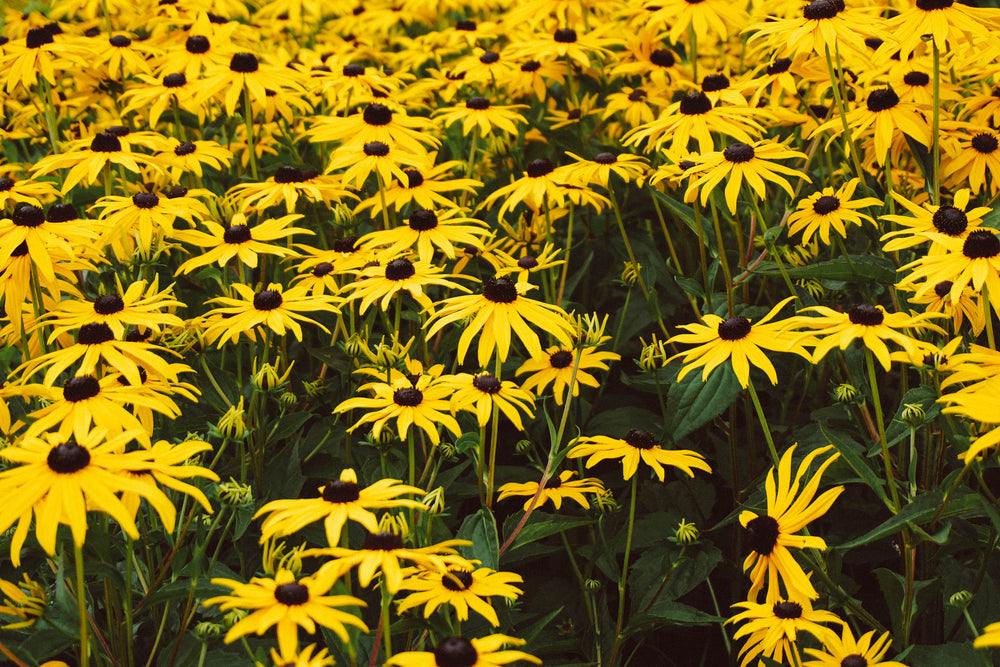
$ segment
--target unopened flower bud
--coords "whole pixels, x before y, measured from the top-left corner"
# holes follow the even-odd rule
[[[914,428],[918,427],[926,422],[926,413],[922,405],[918,403],[905,403],[901,414],[901,418],[909,427]]]
[[[298,396],[292,392],[286,391],[279,396],[279,401],[282,406],[286,408],[290,408],[295,406],[298,402]]]
[[[626,285],[630,287],[637,283],[640,276],[641,264],[637,262],[625,262],[621,277],[622,282]]]
[[[235,405],[230,407],[224,415],[219,420],[217,424],[217,429],[223,436],[238,440],[243,438],[246,433],[246,427],[244,403],[244,399],[241,395],[239,402]]]
[[[677,542],[683,545],[687,545],[697,542],[699,535],[699,531],[694,523],[688,522],[683,518],[675,531],[675,538]]]
[[[440,515],[445,509],[445,499],[443,487],[437,487],[422,498],[421,502],[426,506],[428,515]]]
[[[529,453],[532,448],[532,444],[530,440],[523,439],[518,441],[515,445],[515,451],[519,454],[524,455]]]
[[[217,490],[218,496],[221,502],[227,505],[235,507],[248,505],[253,503],[253,493],[250,485],[241,483],[230,477],[230,482],[221,482],[217,484]]]
[[[970,605],[974,596],[969,590],[961,590],[950,596],[949,603],[952,606],[959,609],[964,609]]]
[[[241,609],[233,609],[225,614],[222,618],[225,627],[230,628],[240,621],[247,617],[249,615],[249,611]]]
[[[643,345],[638,362],[639,368],[645,371],[653,370],[664,365],[668,357],[664,341],[659,341],[654,333],[648,345],[641,337],[639,342]]]
[[[222,635],[225,629],[222,624],[205,621],[197,624],[193,630],[195,637],[199,640],[205,643],[209,643],[218,640]]]
[[[859,393],[857,388],[850,384],[842,383],[835,388],[834,393],[835,398],[838,402],[847,404],[857,402],[859,395]]]
[[[591,592],[595,592],[599,590],[602,586],[602,581],[595,579],[587,579],[584,584],[586,589]]]
[[[599,493],[595,494],[594,499],[595,504],[601,513],[605,514],[609,514],[617,510],[619,506],[615,499],[611,490],[607,489]]]

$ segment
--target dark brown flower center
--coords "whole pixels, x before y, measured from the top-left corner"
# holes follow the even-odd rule
[[[643,450],[647,450],[651,449],[657,445],[657,441],[654,435],[647,431],[639,429],[632,429],[627,432],[623,439],[627,444],[635,448]]]
[[[996,257],[1000,252],[1000,241],[994,233],[988,230],[978,230],[970,233],[963,245],[963,254],[967,257],[971,259]]]
[[[949,294],[951,290],[953,285],[953,281],[942,281],[937,283],[934,287],[934,291],[937,297],[942,298]]]
[[[34,28],[29,30],[26,36],[26,47],[32,49],[36,49],[46,44],[50,44],[54,42],[52,35],[49,31],[44,28]]]
[[[556,42],[563,43],[575,43],[577,40],[577,35],[574,29],[564,29],[566,28],[556,30],[553,37]]]
[[[180,156],[184,156],[192,154],[196,151],[196,145],[191,142],[183,142],[174,148],[175,155]]]
[[[398,258],[388,263],[385,270],[385,277],[387,280],[398,281],[406,280],[416,274],[415,268],[411,261],[405,258]]]
[[[14,185],[14,181],[8,177],[0,178],[0,192],[6,191],[10,191]]]
[[[534,60],[521,64],[520,69],[521,71],[531,73],[539,70],[541,66],[541,62]]]
[[[413,387],[404,387],[394,391],[393,400],[396,405],[407,407],[415,407],[421,404],[423,399],[423,395],[421,391]]]
[[[651,63],[660,67],[670,67],[674,65],[676,61],[672,52],[665,49],[657,49],[650,54],[650,61]]]
[[[471,32],[477,30],[477,25],[475,21],[466,19],[457,21],[455,25],[455,29],[461,31],[467,31]]]
[[[331,272],[333,268],[333,264],[329,262],[321,262],[315,266],[311,274],[317,277],[323,277],[327,275]]]
[[[859,654],[851,654],[842,659],[841,664],[840,662],[841,667],[867,667],[868,663],[866,658]]]
[[[282,296],[280,292],[273,290],[263,290],[254,294],[253,301],[253,305],[256,310],[261,311],[269,311],[280,307],[283,302]]]
[[[525,270],[529,270],[535,268],[539,265],[537,258],[527,255],[517,260],[517,265],[520,269]]]
[[[923,72],[916,71],[912,71],[903,76],[903,80],[907,85],[917,87],[925,87],[930,81],[929,75]]]
[[[900,101],[898,96],[890,86],[885,88],[878,89],[869,94],[866,102],[868,110],[876,113],[890,109],[896,106]]]
[[[761,555],[766,556],[770,554],[776,545],[779,532],[777,521],[772,517],[764,515],[755,518],[749,521],[745,529],[750,546],[753,551]]]
[[[389,146],[383,142],[377,141],[373,141],[364,144],[363,151],[367,156],[380,157],[386,157],[389,153]]]
[[[632,102],[639,102],[643,100],[647,97],[646,91],[642,89],[635,89],[628,94],[628,100]]]
[[[479,58],[480,62],[487,65],[492,64],[499,62],[500,58],[499,54],[493,51],[485,51]]]
[[[817,199],[813,204],[813,209],[816,214],[821,215],[826,215],[840,209],[840,202],[837,197],[829,195],[824,195]]]
[[[306,180],[304,176],[303,172],[300,168],[292,166],[281,166],[276,171],[274,178],[274,183],[298,183]]]
[[[368,533],[363,546],[363,550],[368,550],[391,551],[404,548],[402,538],[398,533],[391,532]]]
[[[127,47],[131,45],[131,40],[127,36],[121,35],[115,35],[109,39],[110,45],[118,48],[122,48]]]
[[[389,124],[392,119],[392,111],[384,104],[374,103],[367,106],[363,113],[363,119],[366,124],[374,126],[384,126]]]
[[[717,328],[718,335],[723,340],[731,341],[740,340],[749,335],[751,331],[751,323],[747,318],[741,317],[733,317],[720,322]]]
[[[194,35],[189,37],[188,37],[185,43],[185,48],[189,53],[196,54],[202,54],[208,52],[210,45],[208,38],[202,35]]]
[[[365,68],[361,65],[352,63],[352,64],[345,65],[342,69],[342,74],[347,77],[351,77],[351,78],[360,76],[364,74]]]
[[[103,132],[95,135],[90,146],[90,150],[94,152],[100,152],[105,153],[118,152],[122,150],[121,144],[119,138],[109,133]]]
[[[18,226],[33,228],[38,226],[45,222],[45,218],[41,208],[27,204],[22,204],[16,208],[11,218],[13,223]]]
[[[473,110],[487,110],[490,106],[490,100],[480,96],[475,96],[466,101],[466,108]]]
[[[803,610],[799,603],[788,601],[780,601],[773,604],[773,612],[778,618],[785,619],[793,619],[800,618]]]
[[[532,178],[537,178],[553,172],[555,168],[554,164],[549,160],[545,158],[533,160],[526,168],[527,175]]]
[[[442,577],[442,583],[446,589],[453,591],[461,591],[466,590],[471,586],[473,579],[471,572],[460,570],[448,570]]]
[[[55,204],[50,206],[46,213],[46,220],[49,222],[58,223],[70,221],[79,219],[79,214],[76,208],[71,204]]]
[[[458,637],[445,638],[438,644],[434,651],[434,657],[437,667],[470,667],[478,662],[478,654],[469,640]]]
[[[90,375],[83,375],[74,377],[67,381],[64,385],[63,395],[65,400],[72,402],[79,402],[97,396],[101,390],[99,382],[96,378]]]
[[[91,459],[88,449],[71,440],[70,441],[56,446],[51,449],[46,460],[48,466],[54,472],[62,474],[74,473],[86,467]]]
[[[729,163],[744,163],[754,158],[755,153],[752,147],[743,143],[738,142],[730,145],[723,151],[723,156]]]
[[[334,251],[340,253],[351,253],[356,250],[355,245],[359,237],[354,236],[349,236],[334,240],[332,247]]]
[[[473,386],[477,389],[488,394],[496,394],[501,390],[502,386],[501,381],[491,374],[485,373],[474,377],[473,382]]]
[[[238,224],[228,226],[223,233],[223,241],[228,244],[241,244],[252,240],[252,233],[247,225]]]
[[[766,74],[771,75],[782,73],[788,71],[792,63],[791,59],[787,58],[778,58],[766,67]]]
[[[297,582],[290,582],[276,587],[274,593],[274,597],[276,601],[284,605],[291,606],[296,606],[304,604],[309,601],[309,591],[307,587]]]
[[[729,87],[730,83],[729,79],[724,74],[718,73],[716,74],[708,75],[703,79],[702,88],[703,92],[713,92],[725,89]]]
[[[859,304],[852,307],[848,312],[849,320],[854,324],[869,326],[877,326],[882,324],[884,320],[884,314],[882,310],[876,306],[865,304]]]
[[[954,0],[917,0],[916,7],[925,11],[930,11],[944,9],[951,7],[954,3]]]
[[[829,107],[822,105],[815,104],[809,106],[810,111],[820,120],[825,119],[829,111]]]
[[[553,475],[547,479],[544,485],[544,489],[557,489],[561,487],[562,481],[559,475]]]
[[[132,198],[133,203],[137,208],[148,209],[155,207],[158,203],[158,198],[155,194],[147,192],[142,192],[134,195]]]
[[[169,88],[176,88],[184,86],[187,82],[186,77],[183,73],[173,73],[165,76],[162,81],[164,87]]]
[[[971,146],[977,151],[984,154],[990,154],[996,151],[998,147],[998,141],[995,136],[989,133],[979,133],[971,141]]]
[[[324,488],[322,495],[323,500],[330,503],[347,503],[356,501],[360,498],[358,484],[348,481],[336,480],[328,483]]]
[[[560,350],[550,355],[550,364],[553,368],[560,369],[569,367],[573,360],[573,355],[570,351]]]
[[[582,114],[582,110],[579,108],[575,108],[567,111],[567,118],[570,120],[577,120],[581,118]]]
[[[419,209],[412,212],[408,220],[409,227],[418,232],[431,230],[438,226],[438,219],[436,215],[433,211],[424,209]]]
[[[87,323],[82,326],[77,335],[77,343],[84,345],[98,345],[115,339],[109,326],[104,323]]]
[[[20,242],[11,253],[11,257],[22,257],[28,255],[28,247],[26,241]]]
[[[140,383],[144,385],[148,377],[147,371],[143,367],[138,367],[138,372]],[[125,386],[130,386],[130,383],[124,374],[118,376],[117,380],[120,385]],[[134,342],[142,342],[140,341],[131,341]]]
[[[259,68],[258,60],[254,54],[243,52],[232,55],[230,66],[230,70],[237,73],[242,73],[246,74],[256,72]]]
[[[835,3],[828,0],[815,0],[807,5],[803,10],[803,17],[808,20],[832,19],[839,13],[839,9]]]
[[[122,311],[124,307],[123,299],[117,294],[100,295],[94,302],[94,308],[95,312],[101,315],[110,315]]]
[[[688,115],[697,115],[704,114],[710,111],[712,107],[711,100],[701,91],[689,93],[682,98],[679,109],[681,114]]]
[[[483,296],[488,300],[494,303],[513,303],[517,298],[517,292],[515,284],[509,278],[503,277],[491,278],[484,283],[483,290]]]
[[[968,220],[965,212],[960,209],[951,206],[941,205],[932,217],[933,226],[942,233],[951,236],[958,236],[964,232],[968,225]]]

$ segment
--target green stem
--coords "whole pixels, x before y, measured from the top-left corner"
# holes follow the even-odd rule
[[[747,388],[766,439],[774,467],[778,469],[780,460],[765,416],[759,399],[752,382],[748,382]]]
[[[618,583],[619,598],[618,602],[615,638],[608,663],[609,667],[614,667],[619,652],[621,648],[622,632],[624,621],[625,599],[625,593],[627,582],[627,577],[633,536],[638,474],[632,476],[631,493],[624,559],[621,576]]]
[[[254,126],[253,113],[249,89],[244,81],[243,90],[244,118],[246,127],[247,137],[247,143],[252,174],[254,181],[259,181],[259,175],[255,151],[254,134]]]
[[[385,588],[385,582],[384,579],[380,587],[382,599],[381,610],[381,617],[383,629],[384,654],[386,659],[393,655],[392,644],[390,618],[390,607],[392,596]]]
[[[688,25],[688,34],[691,50],[688,56],[689,63],[692,67],[692,79],[696,84],[698,81],[698,54],[697,35],[693,25]]]
[[[491,426],[489,455],[488,476],[486,486],[486,505],[489,510],[492,506],[497,447],[499,420],[499,404],[494,400],[492,403]],[[502,367],[500,358],[498,354],[495,363],[495,376],[498,382],[502,382]]]
[[[86,591],[84,585],[84,568],[82,546],[74,543],[74,553],[76,573],[76,587],[79,622],[80,654],[79,667],[87,667],[89,661],[88,642],[88,621],[86,599]]]
[[[57,124],[52,104],[51,93],[51,86],[48,80],[43,75],[38,77],[40,90],[40,94],[44,102],[44,114],[51,144],[52,154],[59,154]]]
[[[126,535],[126,569],[124,603],[124,618],[126,637],[125,636],[127,667],[134,667],[134,648],[132,584],[134,558],[134,541]]]
[[[987,339],[990,349],[997,350],[993,325],[993,314],[990,301],[988,286],[984,283],[982,287],[981,296],[981,301],[984,313],[983,312],[986,325]]]
[[[700,261],[700,265],[705,293],[707,308],[708,313],[714,313],[713,296],[713,291],[709,281],[708,272],[708,265],[703,225],[701,224],[700,205],[697,200],[693,203],[694,215],[694,219],[698,242]]]
[[[894,514],[899,512],[901,506],[895,482],[895,477],[886,439],[882,407],[875,374],[874,361],[871,351],[866,348],[865,350],[867,371],[875,410],[879,439],[885,470],[886,480],[890,491]]]
[[[856,175],[862,183],[867,184],[857,151],[852,140],[848,121],[846,108],[840,91],[840,80],[835,71],[829,47],[828,45],[825,50],[825,56],[833,94],[841,120],[844,134],[844,149],[850,156]]]
[[[732,318],[734,309],[733,296],[733,284],[731,272],[725,250],[725,247],[720,225],[718,211],[713,197],[710,201],[713,220],[713,226],[716,237],[716,247],[723,272],[725,280],[725,284],[728,316]]]

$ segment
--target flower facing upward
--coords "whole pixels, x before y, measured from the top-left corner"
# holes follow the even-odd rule
[[[785,600],[779,598],[761,605],[751,601],[734,604],[733,607],[741,607],[746,610],[729,619],[728,623],[747,622],[733,634],[736,639],[748,637],[740,652],[742,667],[752,665],[759,656],[771,658],[781,664],[785,664],[786,658],[793,665],[796,659],[791,656],[798,651],[797,640],[799,632],[807,632],[822,642],[835,635],[824,623],[845,625],[835,614],[824,610],[814,610],[808,600]],[[844,667],[853,667],[852,663],[844,663]]]
[[[761,349],[794,353],[808,359],[809,354],[793,336],[785,332],[786,322],[770,322],[794,297],[788,297],[780,302],[764,317],[755,323],[744,317],[735,317],[724,320],[715,314],[704,315],[704,323],[679,326],[692,333],[674,335],[667,343],[701,343],[698,347],[676,354],[667,361],[683,356],[684,365],[677,377],[679,381],[694,368],[703,367],[702,380],[706,381],[711,371],[724,362],[729,361],[742,387],[746,388],[749,382],[750,366],[755,366],[763,370],[773,384],[777,384],[777,374],[770,361]]]
[[[174,297],[172,285],[160,291],[158,277],[154,277],[151,283],[140,281],[129,284],[126,289],[116,273],[116,291],[98,297],[93,301],[67,299],[60,302],[44,318],[53,326],[52,334],[56,335],[90,324],[107,324],[116,338],[123,339],[126,334],[125,326],[140,327],[158,334],[162,327],[180,327],[184,321],[170,311],[184,305]]]
[[[494,626],[499,626],[499,620],[492,606],[485,598],[496,596],[514,600],[523,592],[511,584],[522,582],[522,577],[516,573],[498,572],[482,567],[476,569],[457,567],[443,572],[434,570],[419,571],[403,580],[401,588],[405,590],[418,591],[405,597],[398,606],[399,614],[424,604],[424,617],[428,619],[439,606],[446,604],[454,608],[459,621],[468,621],[470,609],[486,619]]]
[[[206,219],[203,223],[208,233],[196,230],[183,230],[176,232],[175,239],[206,249],[198,255],[185,262],[178,268],[177,273],[189,273],[197,268],[215,263],[221,267],[234,258],[252,268],[256,267],[258,254],[276,255],[282,257],[296,254],[290,248],[270,242],[288,238],[295,234],[315,234],[311,230],[289,226],[305,216],[298,214],[285,215],[279,218],[265,220],[259,224],[250,226],[244,214],[233,215],[228,227]]]
[[[339,543],[343,528],[349,519],[357,522],[370,532],[378,532],[378,520],[371,510],[393,507],[405,507],[422,510],[425,506],[417,501],[397,497],[406,494],[424,494],[423,490],[402,484],[395,479],[382,479],[366,487],[359,486],[356,474],[352,468],[343,470],[338,480],[331,481],[319,488],[320,496],[316,498],[275,500],[266,504],[254,515],[255,519],[267,513],[261,527],[261,544],[274,537],[286,536],[297,532],[306,526],[322,519],[329,545],[334,547]]]
[[[471,640],[459,637],[449,637],[439,642],[433,651],[414,651],[397,653],[385,662],[386,667],[393,665],[397,667],[498,667],[517,661],[525,661],[541,665],[541,660],[529,654],[514,650],[502,650],[505,645],[522,646],[526,641],[503,635],[496,634],[485,637]]]
[[[679,468],[693,478],[693,469],[699,469],[711,474],[711,469],[700,453],[689,450],[666,450],[661,448],[654,435],[641,429],[632,429],[621,439],[602,436],[581,437],[569,452],[568,457],[573,458],[589,456],[585,466],[589,468],[606,459],[621,459],[623,466],[623,478],[628,481],[636,472],[640,461],[651,467],[660,481],[664,481],[664,466]]]
[[[957,153],[945,157],[941,173],[947,177],[946,185],[954,187],[967,182],[973,193],[978,194],[989,186],[989,194],[994,197],[1000,188],[1000,133],[990,128],[982,127],[969,132],[961,139]]]
[[[436,112],[444,126],[448,127],[461,120],[463,135],[468,135],[475,131],[481,136],[492,134],[493,130],[497,129],[509,134],[516,135],[518,131],[516,126],[527,122],[516,110],[528,107],[524,105],[510,105],[506,106],[494,105],[485,97],[473,96],[463,105],[442,108]]]
[[[61,191],[64,195],[80,182],[87,185],[95,183],[104,170],[106,165],[115,164],[134,173],[139,173],[143,165],[161,172],[159,165],[152,159],[142,154],[124,150],[120,141],[114,134],[103,132],[95,135],[88,148],[64,153],[47,156],[35,164],[33,176],[51,173],[58,170],[68,168]]]
[[[982,8],[951,0],[917,0],[914,6],[904,9],[888,20],[888,27],[895,39],[880,49],[885,55],[898,51],[900,60],[905,63],[911,54],[923,41],[924,36],[929,35],[935,48],[945,53],[949,44],[955,52],[972,47],[973,42],[980,39],[991,39],[1000,25],[1000,10],[993,8]]]
[[[622,143],[626,146],[633,146],[647,140],[646,152],[660,149],[669,141],[669,152],[682,153],[687,152],[692,139],[697,142],[699,152],[710,153],[714,147],[713,131],[740,142],[752,143],[755,136],[759,136],[763,128],[751,117],[762,114],[760,110],[744,106],[714,106],[705,93],[698,91],[689,93],[663,110],[654,121],[638,126],[625,135]]]
[[[453,393],[450,400],[452,411],[460,410],[475,413],[480,427],[484,426],[489,422],[494,407],[507,417],[518,430],[524,429],[520,414],[522,411],[529,417],[533,416],[534,397],[511,381],[502,381],[489,372],[474,374],[464,373],[447,377],[442,380],[453,388]]]
[[[321,174],[314,170],[284,165],[279,167],[273,177],[262,183],[249,183],[239,184],[227,190],[227,196],[238,200],[244,208],[251,208],[262,211],[279,203],[284,203],[287,212],[294,212],[299,196],[314,202],[321,201],[330,205],[344,198],[354,196],[339,188],[339,179]]]
[[[338,312],[334,297],[323,294],[309,294],[305,285],[299,284],[287,289],[276,283],[270,283],[266,289],[255,292],[253,288],[240,284],[231,285],[240,298],[220,297],[209,300],[222,305],[206,313],[207,327],[205,331],[206,339],[215,340],[218,336],[219,348],[228,341],[235,343],[242,332],[255,341],[257,327],[266,326],[280,336],[291,330],[297,340],[302,341],[302,329],[299,322],[307,322],[315,325],[327,332],[327,328],[302,314],[315,311]]]
[[[766,480],[767,514],[760,515],[748,510],[742,511],[738,519],[745,530],[751,552],[744,561],[743,568],[745,572],[749,570],[752,583],[748,598],[752,602],[756,601],[761,591],[767,583],[766,601],[771,604],[780,598],[779,581],[783,584],[789,598],[814,600],[819,596],[807,576],[792,555],[790,548],[826,550],[826,542],[818,536],[795,535],[809,523],[824,514],[843,491],[843,486],[834,487],[815,498],[823,473],[840,455],[835,454],[825,459],[810,480],[802,487],[803,478],[815,459],[832,448],[831,445],[811,451],[802,461],[793,478],[792,471],[792,460],[796,447],[790,447],[780,459],[778,470],[772,469]]]
[[[433,285],[467,291],[468,289],[446,278],[441,268],[428,261],[417,260],[413,261],[404,257],[399,257],[388,262],[383,266],[377,263],[360,270],[355,281],[344,286],[347,301],[361,300],[359,311],[363,314],[370,306],[378,302],[383,311],[387,310],[393,297],[400,298],[403,291],[408,292],[415,301],[426,311],[433,310],[433,303],[430,297],[424,292],[424,288]]]
[[[250,614],[231,627],[225,637],[225,642],[230,643],[250,633],[261,635],[275,625],[280,653],[285,654],[295,651],[299,625],[309,634],[315,633],[317,624],[333,631],[346,645],[350,640],[346,626],[350,625],[367,633],[367,626],[355,616],[339,609],[343,607],[365,607],[364,601],[348,595],[327,595],[335,580],[333,576],[323,574],[297,579],[291,571],[281,568],[270,578],[254,577],[249,583],[223,578],[213,578],[211,583],[232,589],[230,594],[211,598],[204,601],[205,606],[219,605],[222,612],[234,609],[253,610]]]
[[[971,193],[970,189],[963,189],[956,192],[952,205],[917,204],[895,192],[892,193],[894,199],[910,212],[911,216],[897,215],[882,215],[882,219],[896,223],[901,228],[885,234],[879,239],[884,242],[883,248],[884,252],[892,252],[929,242],[940,236],[963,240],[982,223],[983,216],[992,210],[988,207],[970,207]]]
[[[802,232],[802,245],[809,245],[816,233],[826,246],[831,244],[830,232],[835,231],[842,237],[847,237],[847,226],[852,225],[860,226],[865,222],[875,225],[874,219],[858,210],[866,207],[882,205],[882,200],[872,197],[867,197],[852,201],[856,189],[860,182],[859,178],[854,178],[836,190],[832,187],[827,187],[800,201],[795,212],[788,217],[789,235]]]
[[[903,287],[917,285],[917,297],[927,294],[941,282],[947,281],[952,283],[949,296],[953,304],[958,303],[965,288],[969,287],[978,292],[987,291],[990,303],[996,311],[1000,305],[1000,239],[992,229],[979,228],[970,232],[965,239],[933,235],[933,239],[945,252],[938,254],[929,254],[903,266],[899,271],[910,271],[898,284]]]
[[[529,163],[523,177],[494,191],[486,197],[482,205],[488,207],[503,199],[498,215],[502,219],[506,213],[511,212],[521,202],[532,208],[539,209],[545,202],[549,207],[562,206],[566,194],[562,186],[562,173],[548,158],[540,158]]]
[[[360,396],[347,399],[338,405],[333,412],[338,413],[357,408],[371,411],[361,417],[348,431],[352,431],[364,424],[371,422],[373,436],[377,439],[388,421],[395,418],[397,431],[401,440],[406,440],[411,424],[421,428],[435,445],[439,443],[438,426],[443,426],[457,437],[462,433],[456,420],[448,412],[450,407],[447,400],[453,390],[429,375],[422,375],[414,382],[406,378],[395,380],[390,384],[379,382],[368,383],[359,387],[358,392],[372,391],[373,397]]]
[[[600,494],[605,492],[605,488],[601,480],[596,478],[571,479],[577,474],[573,471],[567,470],[562,472],[557,476],[553,475],[546,480],[545,485],[534,507],[539,508],[547,502],[551,501],[555,509],[559,510],[564,499],[574,501],[584,508],[589,509],[590,505],[584,493],[591,493]],[[527,482],[525,483],[507,483],[500,487],[498,501],[517,496],[528,496],[522,508],[527,512],[538,489],[538,482]]]
[[[803,667],[906,667],[900,662],[883,660],[891,644],[888,631],[876,639],[876,631],[871,631],[855,640],[849,625],[844,624],[839,638],[834,632],[827,633],[822,651],[810,647],[803,650],[815,659],[803,661]]]
[[[564,346],[553,346],[532,356],[517,369],[516,375],[532,374],[523,382],[522,388],[538,395],[552,382],[553,392],[557,405],[562,405],[566,391],[573,379],[575,357],[577,353],[581,355],[572,389],[572,396],[578,396],[580,385],[599,387],[599,381],[588,370],[594,369],[609,370],[608,362],[620,360],[620,355],[614,352],[598,351],[594,348],[584,348],[578,353],[573,348]],[[604,342],[611,337],[606,337]]]
[[[456,245],[481,249],[483,245],[482,237],[486,234],[485,225],[482,221],[463,216],[458,209],[436,211],[427,209],[413,208],[407,219],[407,224],[391,229],[374,231],[361,238],[359,242],[363,248],[386,246],[385,255],[393,256],[416,245],[418,256],[421,261],[428,262],[432,261],[435,247],[451,260],[456,258]]]
[[[790,18],[768,19],[764,22],[752,25],[745,31],[751,33],[748,45],[764,40],[769,48],[776,48],[779,56],[809,55],[816,54],[822,57],[830,50],[838,49],[845,54],[849,52],[864,53],[866,49],[864,38],[883,34],[873,28],[878,25],[868,11],[856,9],[846,10],[844,3],[837,0],[815,0],[801,7],[801,16]]]

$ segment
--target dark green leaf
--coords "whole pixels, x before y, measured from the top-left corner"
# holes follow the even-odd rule
[[[691,606],[673,601],[667,600],[658,600],[650,609],[632,617],[623,632],[627,636],[645,630],[660,626],[688,626],[707,625],[725,621],[722,617],[707,614]]]
[[[871,281],[887,284],[896,283],[896,271],[894,265],[887,259],[881,257],[864,255],[865,256],[852,255],[849,262],[842,257],[823,262],[816,262],[800,267],[786,267],[787,274],[793,280],[810,278],[836,280],[851,282],[867,282]],[[781,276],[780,271],[776,264],[769,262],[763,262],[752,273],[767,276]]]
[[[471,546],[459,548],[464,558],[479,560],[483,566],[495,570],[499,569],[499,543],[495,519],[491,511],[486,508],[482,508],[475,513],[465,518],[456,537],[460,539],[468,540],[472,542]]]
[[[667,398],[667,412],[670,416],[673,429],[673,440],[677,442],[723,412],[739,395],[741,390],[739,383],[729,364],[725,363],[712,371],[707,380],[703,382],[701,368],[688,373],[682,380],[671,385]]]
[[[550,514],[538,511],[534,511],[509,548],[510,551],[557,533],[593,523],[592,519]],[[523,514],[517,513],[509,518],[507,522],[512,530]]]
[[[856,474],[874,491],[887,507],[891,509],[891,503],[884,489],[884,483],[879,474],[874,471],[859,451],[861,447],[848,438],[834,432],[825,425],[821,424],[821,431],[828,441],[833,445]]]

